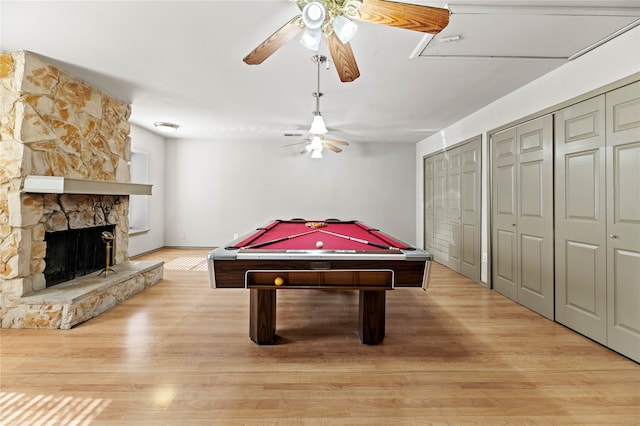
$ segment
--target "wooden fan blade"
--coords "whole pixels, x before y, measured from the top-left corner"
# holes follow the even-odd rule
[[[270,36],[252,51],[242,60],[249,65],[255,65],[260,64],[269,57],[282,46],[292,39],[302,31],[302,27],[297,23],[300,19],[300,15],[293,18]]]
[[[325,142],[333,144],[345,145],[347,146],[350,144],[347,142],[343,141],[325,140]]]
[[[323,144],[324,147],[329,149],[337,153],[342,152],[342,149],[339,148],[325,141]]]
[[[448,9],[395,2],[383,0],[364,0],[362,5],[359,10],[360,16],[358,20],[379,24],[407,29],[426,33],[437,34],[448,25],[450,13]]]
[[[356,80],[360,75],[359,71],[353,52],[349,43],[342,44],[335,33],[331,33],[331,35],[327,38],[327,42],[331,55],[334,64],[342,82],[350,82]]]

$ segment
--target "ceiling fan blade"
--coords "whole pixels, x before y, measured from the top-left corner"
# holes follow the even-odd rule
[[[437,34],[448,25],[450,13],[448,9],[425,6],[380,0],[364,0],[362,5],[359,10],[360,16],[358,20],[379,24],[407,29],[426,33]]]
[[[255,65],[260,64],[269,57],[282,46],[292,39],[302,31],[302,27],[298,23],[301,17],[298,15],[293,18],[270,36],[252,51],[242,60],[249,65]]]
[[[350,144],[347,142],[343,141],[325,140],[326,143],[335,144],[344,145],[348,146]]]
[[[326,142],[326,140],[323,144],[324,147],[329,149],[337,153],[342,152],[342,149],[341,149],[337,147],[332,145],[332,144]]]
[[[281,146],[284,147],[294,146],[297,145],[306,144],[309,142],[305,140],[306,141],[302,141],[294,143],[283,145]]]
[[[342,43],[334,32],[331,35],[327,37],[327,42],[331,55],[334,64],[342,82],[350,82],[356,80],[360,75],[359,71],[353,52],[349,43],[342,44]]]

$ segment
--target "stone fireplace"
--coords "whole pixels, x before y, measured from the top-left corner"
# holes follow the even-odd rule
[[[45,233],[46,250],[44,275],[46,288],[87,275],[96,271],[107,273],[113,263],[112,246],[112,238],[115,225],[100,226],[77,229],[70,229]]]
[[[2,328],[69,328],[98,314],[160,280],[162,276],[162,262],[128,262],[128,225],[129,195],[150,186],[130,183],[129,163],[131,151],[129,133],[130,106],[72,76],[29,51],[0,52],[0,319]],[[45,276],[47,252],[47,233],[101,227],[113,229],[112,255],[115,273],[106,278],[95,272],[47,287]]]

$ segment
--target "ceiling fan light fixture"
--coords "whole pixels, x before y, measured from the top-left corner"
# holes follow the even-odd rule
[[[325,124],[323,117],[318,112],[314,117],[311,126],[308,132],[315,135],[319,135],[326,134],[328,131]]]
[[[309,147],[312,150],[322,151],[323,148],[322,137],[318,135],[313,135],[310,142]]]
[[[352,38],[356,32],[358,27],[355,23],[344,16],[340,15],[335,17],[332,23],[334,31],[339,40],[344,44],[348,43]]]
[[[158,130],[162,132],[167,134],[176,132],[180,126],[179,125],[167,122],[155,122],[154,125]]]
[[[311,154],[311,158],[316,159],[322,159],[323,157],[321,151],[322,150],[318,150],[314,149]]]
[[[314,51],[318,51],[322,38],[322,31],[319,29],[313,29],[307,28],[303,33],[300,39],[300,43],[304,46]]]
[[[305,5],[302,11],[302,19],[306,27],[312,29],[320,29],[325,20],[326,16],[326,10],[323,4],[316,1],[317,2],[312,2]]]

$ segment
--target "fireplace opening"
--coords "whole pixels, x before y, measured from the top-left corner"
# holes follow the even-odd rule
[[[44,271],[46,288],[51,286],[106,268],[107,245],[103,237],[103,232],[113,233],[116,225],[106,225],[97,227],[51,232],[45,233],[46,250],[45,261],[46,266]],[[114,241],[110,241],[111,246],[109,264],[113,266],[114,252]]]

